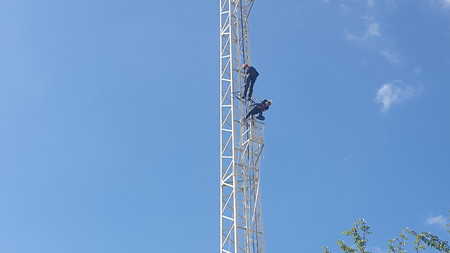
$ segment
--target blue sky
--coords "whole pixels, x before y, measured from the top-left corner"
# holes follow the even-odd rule
[[[124,1],[0,0],[0,251],[5,253],[42,252],[219,252],[219,1]],[[450,2],[446,0],[319,0],[287,1],[255,1],[250,20],[252,61],[260,74],[256,83],[254,96],[275,101],[266,115],[265,148],[261,169],[266,252],[320,252],[325,245],[336,253],[341,231],[349,228],[359,218],[365,218],[374,232],[369,239],[369,251],[386,252],[387,240],[397,236],[405,226],[421,231],[428,231],[450,240],[444,228],[450,207]]]

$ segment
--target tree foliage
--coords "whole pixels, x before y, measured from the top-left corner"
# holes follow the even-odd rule
[[[407,252],[406,248],[409,237],[407,236],[414,238],[413,248],[415,252],[423,251],[427,247],[434,249],[440,252],[450,253],[450,247],[447,241],[440,239],[436,236],[427,232],[423,232],[419,233],[407,227],[403,229],[401,233],[396,237],[388,241],[388,253],[405,253]],[[368,240],[367,236],[372,233],[369,227],[364,219],[359,219],[350,230],[341,232],[343,235],[352,237],[353,245],[349,245],[339,239],[338,244],[342,252],[347,253],[371,253],[366,249]],[[327,247],[323,247],[323,253],[332,253]],[[450,235],[450,221],[447,225],[447,231]],[[450,216],[450,210],[449,212],[449,218]]]
[[[449,223],[447,225],[447,231],[450,235],[450,220]],[[449,218],[450,216],[450,210],[449,212]]]
[[[344,235],[353,237],[353,241],[354,245],[352,246],[348,246],[344,241],[338,240],[338,244],[343,252],[348,253],[370,253],[370,252],[366,250],[367,240],[368,242],[367,236],[371,233],[370,228],[367,224],[367,223],[364,219],[360,219],[355,223],[354,223],[352,228],[351,229],[347,231],[343,231],[342,234]]]
[[[388,241],[388,253],[406,253],[405,247],[407,243],[408,235],[407,237],[406,229],[403,229],[403,230],[399,236]]]

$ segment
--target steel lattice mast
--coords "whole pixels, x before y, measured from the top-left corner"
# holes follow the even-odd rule
[[[221,253],[238,253],[242,252],[249,253],[265,253],[261,205],[259,161],[264,145],[264,123],[252,119],[241,125],[242,120],[250,109],[250,104],[239,99],[242,93],[244,80],[241,66],[245,63],[251,64],[248,19],[254,0],[220,0],[220,196],[221,200],[220,207],[220,228],[221,232],[220,247]]]

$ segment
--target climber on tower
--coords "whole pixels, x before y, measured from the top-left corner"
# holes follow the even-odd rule
[[[268,100],[264,99],[261,103],[257,103],[251,111],[246,115],[245,120],[246,120],[251,116],[257,114],[259,114],[256,118],[260,120],[264,120],[266,118],[261,114],[270,108],[268,107],[273,104],[272,100]]]
[[[245,83],[244,87],[245,89],[242,99],[246,99],[245,98],[248,90],[248,100],[251,100],[252,95],[253,91],[253,87],[257,77],[259,76],[259,74],[254,67],[250,66],[246,63],[245,63],[242,68],[244,69],[245,73],[244,78],[245,76]]]

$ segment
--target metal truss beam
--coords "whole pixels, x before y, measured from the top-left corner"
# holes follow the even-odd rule
[[[252,119],[241,125],[242,120],[252,105],[247,102],[240,100],[244,81],[241,67],[243,63],[251,64],[248,18],[253,5],[254,0],[220,0],[220,196],[221,200],[220,205],[220,253],[265,253],[261,205],[259,160],[264,146],[264,124]]]

